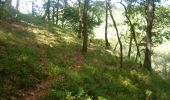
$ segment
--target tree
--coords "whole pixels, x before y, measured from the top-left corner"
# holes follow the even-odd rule
[[[107,35],[108,23],[108,0],[106,0],[106,5],[105,12],[106,10],[105,23],[105,43],[107,49],[109,46],[110,46]]]
[[[50,0],[48,0],[47,5],[47,9],[46,7],[48,21],[50,20]]]
[[[66,9],[68,6],[68,1],[66,0],[64,0],[64,5]]]
[[[52,10],[52,22],[55,23],[55,19],[54,21],[55,17],[55,7],[53,5]]]
[[[59,17],[59,0],[57,0],[56,7],[56,25],[58,25]]]
[[[130,26],[130,33],[131,31],[130,38],[129,49],[128,56],[129,60],[131,56],[132,40],[133,38],[136,46],[137,51],[136,62],[137,60],[138,55],[140,59],[142,57],[141,56],[139,48],[136,37],[135,28],[135,27],[130,19],[128,15],[128,11],[126,7],[122,2],[122,0],[120,3],[123,7],[125,11],[125,16],[127,19]],[[141,60],[140,60],[140,64],[141,64]],[[128,6],[129,6],[129,5],[128,4]]]
[[[83,48],[82,49],[83,53],[86,53],[87,51],[88,35],[87,30],[87,16],[88,18],[87,14],[89,3],[90,0],[84,0],[84,3],[83,16],[82,20],[83,24],[83,32],[82,30],[83,36]]]
[[[78,8],[79,20],[79,28],[78,37],[81,38],[82,34],[82,28],[83,24],[82,26],[82,20],[81,7],[81,2],[82,1],[78,0]]]
[[[113,16],[110,4],[110,0],[109,1],[109,3],[108,3],[110,15],[114,25],[116,32],[119,44],[120,48],[120,67],[123,67],[123,48],[122,43],[120,38],[119,33],[116,22]]]
[[[19,8],[20,0],[17,0],[16,3],[16,9],[18,12]]]
[[[32,15],[35,16],[35,2],[36,1],[32,0]]]
[[[7,7],[11,8],[12,4],[12,0],[6,0]]]
[[[154,8],[155,4],[154,6],[154,0],[147,0],[147,4],[146,15],[147,13],[146,18],[147,22],[146,33],[146,41],[145,56],[144,63],[144,67],[150,71],[152,70],[151,65],[151,60],[152,46],[152,38],[151,40],[152,36],[152,28],[153,24],[154,12]]]

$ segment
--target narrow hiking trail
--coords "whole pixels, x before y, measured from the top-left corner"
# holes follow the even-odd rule
[[[23,95],[24,96],[20,98],[23,100],[35,100],[39,98],[41,98],[47,95],[48,91],[55,81],[60,80],[64,80],[64,76],[60,76],[62,75],[58,76],[53,76],[53,78],[48,78],[45,80],[36,85],[35,88],[29,90],[24,92]],[[77,52],[76,54],[75,52],[74,58],[76,62],[73,65],[71,69],[71,70],[76,71],[81,71],[82,67],[81,67],[84,62],[85,59],[83,55],[79,52]],[[46,61],[45,55],[45,51],[43,50],[39,53],[41,54],[40,57],[40,61],[39,61],[42,66],[45,67],[46,65],[45,59]],[[92,49],[92,52],[95,48],[94,46],[90,46],[89,48],[90,52]],[[66,59],[65,60],[67,59],[68,60],[70,59],[67,57],[62,56]]]
[[[47,69],[48,71],[48,64],[47,50],[50,49],[46,47],[48,46],[55,48],[53,49],[57,51],[58,47],[61,47],[57,45],[63,44],[63,41],[67,43],[71,43],[69,44],[72,45],[76,42],[72,41],[75,39],[73,37],[65,36],[63,36],[63,40],[61,42],[60,38],[55,36],[54,33],[52,33],[44,29],[45,30],[41,30],[36,27],[27,25],[23,25],[20,23],[15,23],[11,24],[7,23],[5,27],[13,32],[17,32],[15,34],[23,35],[21,38],[17,37],[13,38],[13,41],[11,40],[15,45],[19,45],[23,48],[27,47],[28,44],[32,44],[32,47],[30,48],[36,48],[38,51],[39,52],[37,62],[40,67],[46,71]],[[22,100],[35,100],[39,98],[43,97],[47,95],[48,91],[55,81],[64,79],[64,76],[58,75],[54,75],[50,76],[50,75],[44,80],[43,80],[34,86],[33,87],[35,88],[30,88],[21,90],[19,98]],[[60,55],[52,55],[54,56],[60,60],[70,61],[71,59],[75,61],[73,65],[69,66],[72,68],[69,70],[77,71],[81,71],[82,69],[82,67],[81,67],[83,64],[85,59],[84,55],[81,54],[81,51],[77,51],[75,50],[72,54],[71,50],[68,54],[65,52],[61,52],[62,57],[57,57]],[[94,51],[96,48],[97,47],[93,44],[91,44],[88,48],[89,51]],[[19,59],[19,61],[25,61],[23,57],[23,55],[18,55],[17,59]],[[0,46],[0,50],[2,51],[6,51],[3,49],[5,49],[4,47]],[[67,49],[66,47],[62,47],[63,50]],[[54,46],[56,46],[56,47],[52,47]]]
[[[47,79],[36,85],[36,88],[32,89],[29,90],[23,93],[23,97],[21,97],[21,100],[35,100],[39,98],[44,97],[48,92],[48,90],[50,87],[56,80],[60,80],[65,79],[61,76],[56,77],[58,78],[51,78]]]
[[[75,39],[72,37],[66,36],[62,36],[62,40],[54,34],[46,29],[41,29],[35,26],[24,24],[18,23],[20,22],[16,22],[11,24],[9,23],[4,23],[3,27],[10,33],[10,35],[5,37],[9,37],[9,41],[13,41],[11,42],[16,45],[13,46],[19,46],[23,48],[24,48],[31,44],[32,45],[31,48],[38,49],[39,54],[38,59],[36,59],[39,66],[43,69],[48,69],[48,65],[47,54],[47,47],[53,47],[55,50],[59,48],[56,47],[56,48],[52,46],[58,46],[56,45],[62,44],[63,41],[67,43],[70,43],[70,45],[74,44]],[[18,93],[19,97],[17,99],[17,97],[13,99],[11,98],[13,100],[36,100],[40,98],[42,98],[47,95],[50,88],[57,80],[64,80],[64,76],[59,75],[51,76],[50,75],[44,80],[40,80],[42,81],[37,84],[36,84],[32,87],[28,87],[28,89],[24,88]],[[63,60],[69,61],[71,59],[68,57],[72,57],[74,60],[75,61],[73,65],[72,65],[70,70],[77,71],[81,71],[85,58],[84,57],[81,53],[81,51],[74,51],[74,53],[73,55],[70,51],[70,54],[64,54],[67,52],[62,52],[61,56],[65,58]],[[25,61],[27,61],[28,60],[23,58],[26,56],[21,55],[17,55],[17,59],[22,62]],[[88,49],[90,51],[96,50],[95,49],[95,45],[90,45]],[[0,45],[0,50],[3,55],[4,53],[6,48]],[[64,47],[61,49],[65,49],[67,47]],[[55,55],[54,55],[55,57],[57,56]],[[72,56],[67,56],[70,55]]]
[[[64,80],[64,76],[55,76],[52,78],[48,78],[45,80],[36,85],[35,88],[29,90],[24,92],[22,98],[21,96],[21,100],[38,100],[36,99],[41,98],[47,95],[49,89],[53,84],[55,81],[60,80]],[[81,65],[82,65],[84,61],[84,56],[80,53],[78,53],[76,54],[74,60],[75,58],[76,62],[72,68],[74,68],[71,70],[77,71],[81,70]],[[45,58],[43,56],[40,60],[40,64],[43,64],[44,66],[44,60],[41,60]],[[44,50],[42,50],[42,55],[44,55]]]

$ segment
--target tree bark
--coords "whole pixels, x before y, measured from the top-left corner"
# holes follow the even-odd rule
[[[47,5],[47,11],[46,9],[47,12],[47,17],[49,22],[50,18],[50,0],[48,0]]]
[[[55,19],[54,21],[55,15],[55,7],[53,7],[53,8],[52,12],[53,10],[52,15],[52,21],[54,25],[55,23]]]
[[[57,0],[56,9],[56,25],[58,25],[59,17],[59,0]]]
[[[64,0],[65,6],[65,8],[68,7],[68,1],[66,0]]]
[[[82,24],[82,20],[81,7],[81,2],[82,1],[78,0],[78,8],[79,20],[79,27],[78,38],[81,38],[82,34],[82,29],[83,25]]]
[[[137,42],[135,30],[134,26],[131,21],[128,15],[128,12],[126,7],[122,2],[121,0],[120,4],[124,7],[125,13],[125,15],[128,21],[129,22],[131,35],[130,36],[130,42],[129,47],[128,58],[130,59],[131,54],[132,42],[132,38],[133,38],[136,46],[137,52],[136,60],[137,62],[137,57],[139,57],[140,59],[140,63],[141,65],[141,56],[139,47]]]
[[[115,28],[118,40],[120,48],[120,67],[123,67],[123,48],[122,43],[120,38],[119,33],[116,22],[113,16],[110,4],[110,2],[108,3],[109,9],[109,10],[111,17],[112,20]]]
[[[16,10],[19,11],[19,8],[20,0],[17,0],[16,3]]]
[[[131,54],[132,44],[133,36],[131,32],[130,36],[129,47],[128,56],[129,60],[131,58]]]
[[[153,24],[154,12],[154,0],[147,0],[147,7],[146,14],[147,14],[146,18],[147,22],[146,33],[146,43],[145,56],[144,63],[144,67],[150,71],[152,70],[151,62],[151,58],[152,44],[152,38],[151,40],[152,34],[152,28]]]
[[[110,46],[107,35],[108,33],[107,34],[108,30],[108,0],[106,0],[106,7],[105,12],[106,10],[105,21],[105,43],[107,49],[109,46]]]
[[[32,2],[32,16],[34,16],[35,15],[35,11],[34,7],[35,5],[34,0]]]
[[[83,26],[83,32],[82,30],[83,36],[83,45],[82,52],[85,53],[87,52],[87,46],[88,40],[88,36],[87,29],[88,31],[87,26],[87,14],[89,3],[90,0],[84,0],[84,4],[83,15],[83,20],[82,18]]]

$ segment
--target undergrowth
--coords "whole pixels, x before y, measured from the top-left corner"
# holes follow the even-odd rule
[[[154,100],[170,100],[170,84],[154,72],[150,73],[139,66],[139,64],[133,61],[127,60],[124,61],[124,67],[119,69],[119,58],[116,53],[108,49],[103,46],[104,42],[101,40],[91,40],[91,43],[89,45],[88,52],[85,56],[81,54],[81,40],[76,38],[75,34],[74,34],[69,30],[63,29],[59,27],[54,26],[50,26],[46,28],[38,27],[36,25],[39,22],[35,22],[34,26],[27,24],[22,29],[23,23],[18,22],[11,25],[12,24],[2,23],[0,25],[0,99],[6,100],[11,99],[16,99],[22,96],[23,92],[31,88],[35,88],[36,84],[40,83],[40,82],[49,77],[54,77],[63,76],[63,79],[56,80],[54,84],[50,88],[47,95],[39,99],[50,100],[80,100],[84,99],[91,100]]]

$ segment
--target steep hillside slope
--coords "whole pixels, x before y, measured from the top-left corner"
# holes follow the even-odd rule
[[[155,73],[151,73],[145,70],[140,67],[133,61],[125,60],[123,69],[118,67],[119,58],[116,56],[117,54],[111,51],[104,48],[104,42],[100,40],[90,40],[88,51],[86,55],[81,55],[81,39],[79,39],[69,30],[63,29],[52,25],[48,25],[44,27],[18,22],[14,22],[11,24],[7,22],[2,22],[1,20],[0,25],[0,94],[0,99],[5,100],[10,100],[8,99],[16,100],[20,99],[27,100],[41,99],[48,100],[80,100],[84,99],[105,100],[157,100],[170,100],[170,84],[165,80],[160,77]]]

